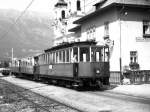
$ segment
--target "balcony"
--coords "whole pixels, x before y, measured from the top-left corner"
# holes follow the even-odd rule
[[[134,62],[131,62],[129,65],[130,69],[133,70],[139,70],[139,64]]]
[[[104,40],[109,39],[109,35],[105,35],[103,38]]]

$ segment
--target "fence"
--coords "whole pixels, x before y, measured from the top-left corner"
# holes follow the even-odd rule
[[[110,84],[120,84],[121,80],[120,76],[120,72],[118,71],[112,71],[110,72],[110,76],[109,80]]]
[[[139,70],[135,71],[130,71],[130,75],[129,76],[131,83],[139,83],[137,84],[142,83],[150,83],[150,70]]]
[[[124,79],[125,77],[130,79],[132,85],[133,84],[139,84],[146,83],[150,83],[150,70],[138,70],[134,71],[130,71],[126,73],[123,73]],[[110,84],[121,84],[121,80],[120,73],[119,71],[111,71],[110,74],[110,79],[109,80]]]

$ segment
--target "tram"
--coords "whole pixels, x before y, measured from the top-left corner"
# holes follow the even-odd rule
[[[64,43],[60,45],[47,49],[46,49],[44,53],[40,55],[34,57],[35,64],[34,69],[34,78],[37,80],[43,80],[47,81],[51,83],[62,85],[79,86],[94,86],[109,85],[109,79],[110,75],[109,68],[109,47],[107,46],[102,46],[96,45],[96,41],[86,41],[84,42]]]

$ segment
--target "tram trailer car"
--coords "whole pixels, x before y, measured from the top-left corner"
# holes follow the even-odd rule
[[[19,65],[20,67],[19,63],[19,59],[17,58],[16,58],[12,60],[11,70],[12,74],[16,75],[15,76],[19,75]]]
[[[34,67],[33,69],[34,65],[34,57],[25,57],[27,58],[15,59],[14,58],[12,65],[11,70],[12,68],[12,74],[13,74],[17,77],[24,77],[29,79],[33,79],[34,77]]]
[[[100,46],[96,45],[96,42],[91,42],[88,41],[84,42],[67,43],[56,46],[46,50],[44,51],[46,52],[38,56],[34,57],[35,62],[34,71],[34,75],[37,80],[41,79],[52,83],[62,85],[81,86],[94,86],[109,85],[109,79],[110,75],[109,68],[109,48],[106,46]]]

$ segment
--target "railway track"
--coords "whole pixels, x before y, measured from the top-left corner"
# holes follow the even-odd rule
[[[26,89],[20,87],[12,84],[3,80],[0,79],[0,90],[4,89],[3,90],[3,94],[4,96],[5,94],[4,99],[8,101],[5,101],[5,103],[9,103],[13,101],[14,102],[18,102],[22,101],[25,103],[21,105],[20,104],[20,108],[29,108],[35,112],[82,112],[82,111],[73,107],[71,107],[68,105],[66,105],[62,103],[58,102],[54,100],[38,94],[30,91]],[[1,106],[0,108],[1,110]]]

